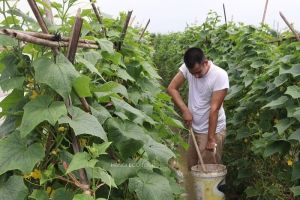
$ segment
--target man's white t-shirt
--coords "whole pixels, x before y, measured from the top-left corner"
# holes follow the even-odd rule
[[[191,74],[185,64],[181,65],[179,69],[182,73],[185,78],[188,82],[189,88],[188,103],[188,107],[192,114],[193,118],[192,126],[193,130],[197,133],[208,133],[209,120],[210,106],[212,94],[215,90],[216,91],[224,89],[229,88],[229,81],[227,72],[218,66],[214,65],[212,61],[209,61],[210,67],[209,71],[201,78],[197,78]],[[219,111],[216,133],[222,132],[221,131],[226,128],[226,118],[224,109],[222,105]]]

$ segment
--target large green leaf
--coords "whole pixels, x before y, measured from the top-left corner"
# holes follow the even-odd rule
[[[293,166],[291,180],[294,181],[298,179],[300,179],[300,162],[298,161],[294,163]]]
[[[73,193],[70,191],[69,191],[64,188],[57,188],[59,189],[55,189],[53,192],[53,198],[51,199],[56,200],[72,200],[73,198]]]
[[[287,89],[285,93],[286,94],[290,95],[294,99],[300,98],[300,87],[295,85],[287,87]]]
[[[67,110],[63,102],[59,101],[53,101],[51,97],[47,96],[40,96],[35,99],[31,101],[24,106],[24,114],[22,120],[21,127],[20,125],[21,136],[25,136],[31,132],[37,125],[44,121],[48,121],[50,124],[55,125],[55,124],[60,117],[64,115],[67,115]]]
[[[141,128],[137,125],[128,121],[124,122],[124,124],[121,120],[117,120],[112,118],[107,120],[106,124],[108,132],[109,139],[113,141],[113,143],[117,148],[119,150],[120,154],[124,160],[132,156],[142,147],[143,147],[143,140],[146,139],[146,135],[144,133],[143,129]]]
[[[262,107],[262,108],[266,108],[268,107],[272,109],[278,108],[279,107],[283,107],[284,104],[288,101],[288,97],[286,96],[282,96],[278,98],[279,99],[274,100]]]
[[[81,63],[92,72],[97,74],[98,75],[103,79],[102,75],[101,75],[95,66],[93,66],[97,63],[93,64],[87,60],[81,57],[77,57],[79,58],[76,58],[77,62]]]
[[[272,155],[276,153],[283,154],[287,153],[290,149],[291,145],[290,142],[289,142],[285,140],[278,140],[273,142],[267,146],[264,152],[264,157],[267,157]]]
[[[16,133],[16,132],[0,140],[0,175],[10,170],[18,169],[24,173],[27,173],[31,171],[37,162],[43,159],[44,155],[44,150],[41,144],[39,143],[34,143],[30,145],[27,144],[27,140],[25,138],[21,138],[19,133]]]
[[[17,106],[17,105],[21,100],[24,96],[23,91],[19,90],[15,90],[17,89],[14,90],[7,96],[1,101],[0,102],[0,107],[2,108],[2,112],[7,112],[11,109]],[[2,116],[0,113],[0,117]]]
[[[91,97],[92,95],[90,91],[90,87],[89,86],[91,82],[91,80],[88,76],[82,75],[78,77],[74,80],[73,85],[74,89],[80,98],[81,97]]]
[[[293,66],[289,68],[287,67],[282,67],[280,68],[280,72],[278,73],[283,74],[290,74],[294,77],[296,77],[300,75],[300,64],[293,64],[295,65],[291,65]]]
[[[72,88],[72,84],[75,79],[79,76],[79,74],[75,69],[71,62],[64,56],[64,55],[60,54],[56,56],[56,63],[46,57],[41,57],[34,61],[32,65],[34,66],[35,72],[35,77],[37,81],[38,82],[47,84],[49,86],[59,94],[65,99],[70,95]]]
[[[107,97],[114,93],[117,93],[122,95],[128,99],[128,95],[126,87],[116,82],[111,81],[106,83],[98,87],[93,90],[95,92],[96,96],[100,98]],[[106,98],[108,99],[110,98]]]
[[[77,107],[71,107],[69,110],[69,114],[70,114],[72,118],[65,116],[59,119],[59,123],[67,123],[71,126],[74,131],[76,135],[86,134],[93,135],[107,141],[107,138],[106,133],[101,125],[96,118],[88,113],[84,112],[84,111]]]
[[[155,159],[165,164],[167,164],[170,158],[175,157],[176,157],[174,153],[164,144],[160,143],[156,141],[148,135],[147,136],[148,139],[145,141],[143,142],[145,143],[143,148],[144,148],[148,155],[150,160]]]
[[[288,81],[288,75],[286,74],[282,74],[280,75],[275,78],[273,83],[274,83],[276,87],[279,87],[280,86],[287,81]]]
[[[132,178],[129,179],[129,183],[128,187],[131,192],[135,192],[140,200],[170,200],[174,199],[173,196],[171,188],[169,182],[165,177],[155,173],[143,172],[138,172],[138,177]]]
[[[114,52],[114,47],[113,49],[114,44],[110,41],[108,39],[102,38],[100,39],[96,39],[96,40],[99,44],[102,51],[105,51],[111,54],[115,53]]]
[[[96,117],[101,124],[105,124],[104,123],[107,119],[112,117],[108,110],[104,107],[99,104],[95,104],[97,103],[93,104],[93,108],[91,105],[91,109],[92,115]]]
[[[294,186],[296,187],[291,187],[290,189],[293,193],[294,197],[299,196],[300,194],[300,186]]]
[[[34,190],[30,196],[29,197],[35,200],[48,200],[48,195],[46,191],[42,190]]]
[[[17,89],[22,90],[24,81],[25,81],[25,78],[23,77],[12,77],[14,78],[10,78],[5,81],[1,82],[1,86],[2,90],[7,91],[9,91],[11,89]]]
[[[80,153],[76,153],[72,159],[72,160],[66,172],[66,174],[79,169],[84,168],[91,167],[89,168],[94,168],[97,162],[97,159],[93,159],[87,152],[78,152]]]
[[[97,179],[101,179],[101,181],[110,187],[117,187],[117,186],[113,178],[103,169],[99,167],[96,167],[92,169],[90,168],[87,169],[87,173],[88,177]]]
[[[154,65],[151,65],[147,62],[145,61],[141,63],[142,66],[145,71],[149,74],[151,78],[161,79],[161,78],[158,74],[154,67],[152,66]]]
[[[300,128],[299,128],[291,134],[288,139],[289,140],[298,140],[300,143]]]
[[[122,79],[126,81],[129,80],[133,82],[135,81],[135,79],[127,73],[127,71],[121,68],[120,67],[117,71],[116,75]]]
[[[15,176],[11,176],[5,183],[0,183],[0,200],[24,200],[27,195],[28,191],[23,181],[23,177],[13,175]]]
[[[119,185],[121,184],[129,178],[135,177],[140,170],[147,170],[151,172],[152,172],[154,166],[147,160],[146,160],[142,158],[137,161],[130,159],[127,160],[121,163],[118,163],[114,161],[100,161],[101,165],[102,166],[108,171],[109,171],[112,176],[113,177],[116,184]]]
[[[9,36],[5,35],[0,35],[0,46],[16,46],[18,44],[17,40]]]
[[[116,109],[128,111],[129,112],[136,115],[138,117],[145,120],[146,121],[152,124],[153,124],[157,123],[151,118],[139,110],[135,108],[123,100],[117,99],[119,98],[111,97],[111,99],[113,103],[116,108]]]
[[[281,119],[283,120],[279,120],[278,123],[273,127],[276,127],[278,131],[279,134],[283,133],[286,129],[287,129],[295,122],[294,120],[286,119]]]

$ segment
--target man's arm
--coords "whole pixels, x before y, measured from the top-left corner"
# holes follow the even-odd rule
[[[211,106],[209,118],[208,138],[208,139],[206,147],[207,150],[213,150],[215,147],[216,142],[215,135],[218,119],[218,115],[220,107],[222,106],[224,99],[227,93],[227,89],[222,89],[224,90],[220,90],[213,92],[211,102]]]
[[[185,80],[185,78],[182,73],[183,72],[179,71],[172,80],[167,89],[167,90],[169,94],[172,98],[176,106],[181,110],[183,117],[183,119],[188,127],[190,127],[192,123],[192,115],[189,110],[187,106],[184,102],[180,94],[179,89],[181,87]]]

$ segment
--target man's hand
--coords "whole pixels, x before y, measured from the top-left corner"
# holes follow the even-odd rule
[[[185,123],[188,129],[189,128],[192,126],[192,116],[191,112],[187,109],[187,110],[183,112],[183,116],[182,116]]]
[[[214,150],[216,147],[216,139],[214,138],[208,138],[208,140],[206,146],[206,150],[213,151],[214,151]]]

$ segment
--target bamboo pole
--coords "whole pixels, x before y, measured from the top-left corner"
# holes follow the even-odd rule
[[[295,36],[298,42],[299,40],[300,42],[300,38],[297,32],[293,27],[288,21],[285,16],[284,16],[282,12],[279,12],[279,13],[281,17],[287,25],[291,31],[292,31]]]
[[[0,34],[9,36],[17,39],[22,41],[31,43],[45,46],[53,48],[66,47],[68,47],[69,43],[69,42],[62,41],[58,42],[59,41],[54,41],[46,39],[40,39],[42,38],[31,36],[36,34],[27,34],[26,32],[22,31],[18,31],[11,29],[0,29]],[[98,45],[85,43],[79,43],[77,47],[84,48],[98,49],[99,47]],[[48,34],[52,37],[50,38],[54,38],[54,35],[52,35]],[[39,32],[38,35],[40,35]]]
[[[262,21],[261,23],[264,24],[267,10],[268,4],[268,0],[266,0],[265,7],[264,6],[264,11]]]
[[[128,11],[125,23],[124,24],[123,29],[120,36],[119,43],[118,41],[117,48],[116,48],[119,52],[121,49],[122,45],[125,38],[129,23],[131,16],[133,11]]]
[[[149,24],[150,22],[150,18],[147,23],[140,36],[138,41],[140,42]]]
[[[224,15],[225,23],[227,26],[227,19],[225,7],[225,4],[223,2],[223,9]]]
[[[53,41],[57,41],[55,37],[55,35],[51,34],[42,33],[38,32],[25,31],[12,29],[7,29],[6,27],[6,30],[18,33],[22,33],[35,37],[42,39]],[[90,40],[83,39],[79,39],[79,45],[80,43],[89,44],[93,44],[97,45],[97,42]],[[65,37],[61,36],[61,39],[60,37],[59,41],[68,42],[70,41],[70,39],[69,37]],[[4,29],[0,29],[0,31],[2,30]]]

